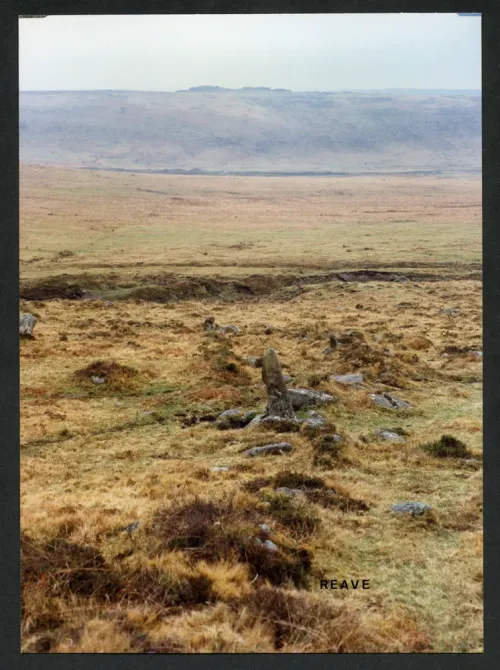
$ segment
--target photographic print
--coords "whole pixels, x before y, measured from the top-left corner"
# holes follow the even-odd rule
[[[473,13],[400,14],[141,15],[19,17],[21,482],[21,651],[25,653],[195,654],[206,653],[483,653],[481,16]]]

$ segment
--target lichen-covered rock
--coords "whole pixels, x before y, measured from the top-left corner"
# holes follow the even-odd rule
[[[368,394],[374,404],[384,408],[391,409],[407,409],[412,407],[411,404],[392,395],[388,393],[381,394]]]
[[[381,440],[386,441],[405,442],[404,437],[398,433],[388,430],[382,429],[374,432],[373,434],[375,438]]]
[[[325,417],[322,416],[318,413],[309,409],[308,416],[303,420],[302,424],[301,431],[309,437],[314,437],[322,434],[326,431],[331,432],[335,431],[335,427],[328,422]]]
[[[293,389],[288,389],[288,397],[289,397],[294,410],[299,410],[329,404],[334,402],[338,399],[330,394],[303,388],[295,388]]]
[[[412,516],[419,516],[423,515],[427,511],[431,511],[431,507],[427,503],[410,501],[395,504],[391,506],[391,511],[398,514],[408,514]]]
[[[220,332],[225,333],[231,332],[237,335],[240,333],[240,329],[235,325],[231,324],[229,325],[223,325],[219,326],[219,328]]]
[[[364,379],[363,374],[359,373],[352,373],[354,374],[340,375],[334,375],[329,377],[329,380],[344,385],[361,385],[364,383]]]
[[[262,455],[266,456],[269,455],[281,455],[285,453],[291,452],[293,448],[290,443],[285,442],[283,443],[279,443],[271,444],[263,446],[255,447],[243,452],[243,455],[251,457]]]
[[[37,319],[33,314],[22,313],[20,314],[19,331],[20,337],[33,338],[33,329],[37,323]]]

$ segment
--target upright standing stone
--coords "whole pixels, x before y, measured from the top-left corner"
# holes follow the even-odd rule
[[[20,315],[19,332],[20,336],[29,338],[33,337],[32,331],[37,322],[36,317],[30,314],[23,313]]]
[[[296,419],[291,401],[288,395],[286,384],[283,378],[281,367],[276,351],[271,348],[264,354],[262,365],[262,378],[267,389],[268,399],[267,412],[269,416],[276,416],[288,419]]]

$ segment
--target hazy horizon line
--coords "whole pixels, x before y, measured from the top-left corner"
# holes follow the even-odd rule
[[[197,85],[188,88],[171,90],[131,89],[97,88],[61,89],[19,89],[19,93],[41,93],[64,92],[130,92],[153,93],[170,93],[194,91],[201,89],[212,89],[213,92],[220,91],[264,90],[271,91],[298,93],[307,93],[311,92],[318,93],[357,92],[364,91],[368,92],[379,91],[466,91],[482,92],[482,87],[476,88],[454,88],[432,87],[395,87],[373,88],[350,88],[328,89],[308,89],[300,90],[277,87],[255,86],[245,86],[237,88],[233,88],[215,85]]]

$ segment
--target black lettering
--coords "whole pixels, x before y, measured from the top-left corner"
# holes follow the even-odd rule
[[[340,589],[348,589],[348,585],[346,580],[342,580],[340,587]]]
[[[351,580],[352,587],[355,589],[357,589],[358,583],[359,585],[359,580],[353,581],[355,580]]]
[[[368,589],[370,588],[369,583],[369,579],[363,579],[362,582],[362,588],[364,589]]]
[[[320,580],[320,589],[324,588],[328,588],[328,580]]]
[[[332,589],[336,589],[338,588],[337,584],[337,580],[331,580],[330,584],[330,588]]]

